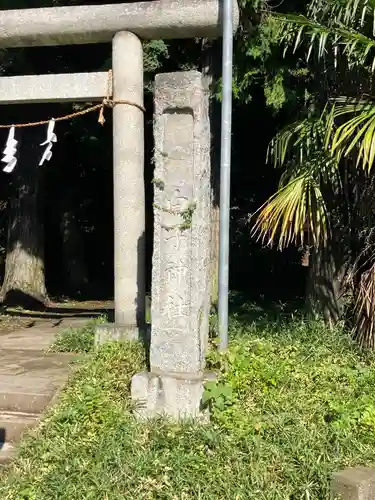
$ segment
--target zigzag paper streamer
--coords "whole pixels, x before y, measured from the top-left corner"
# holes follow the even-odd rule
[[[47,146],[44,152],[40,161],[39,166],[43,165],[45,161],[50,161],[50,160],[52,156],[52,149],[53,143],[57,142],[57,137],[55,133],[54,134],[55,120],[53,119],[49,121],[49,122],[47,130],[47,140],[40,144],[40,146]]]
[[[17,152],[17,146],[18,142],[15,138],[15,128],[14,126],[10,129],[7,141],[6,146],[3,152],[3,157],[0,161],[7,164],[2,170],[7,173],[11,173],[14,169],[17,163],[17,158],[14,156]]]

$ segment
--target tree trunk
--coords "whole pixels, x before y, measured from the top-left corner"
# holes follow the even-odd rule
[[[61,216],[61,222],[60,227],[62,238],[63,246],[64,271],[66,278],[66,282],[69,292],[74,295],[79,294],[84,294],[87,288],[88,281],[86,268],[84,258],[84,251],[81,236],[73,213],[69,210],[63,210]]]
[[[40,185],[42,170],[38,165],[42,149],[38,145],[40,141],[30,131],[25,137],[31,143],[25,142],[22,148],[22,153],[13,172],[9,177],[13,183],[13,196],[10,202],[10,209],[5,274],[0,296],[1,301],[27,307],[33,307],[37,305],[45,305],[48,301],[45,283],[44,264],[44,249],[43,228],[40,215],[39,205]]]
[[[343,311],[343,303],[344,279],[347,272],[347,261],[342,254],[338,254],[337,249],[333,243],[325,248],[313,250],[310,259],[310,271],[307,286],[307,305],[309,313],[315,318],[322,315],[326,324],[331,327],[335,325],[342,317]]]

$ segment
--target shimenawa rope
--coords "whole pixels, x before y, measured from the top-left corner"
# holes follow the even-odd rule
[[[108,74],[108,80],[107,97],[103,99],[102,103],[89,107],[79,111],[58,117],[53,119],[57,122],[69,120],[81,116],[88,114],[95,111],[99,110],[99,115],[98,122],[103,126],[105,122],[104,113],[104,107],[112,108],[118,104],[125,105],[133,106],[139,108],[142,112],[146,112],[144,106],[127,100],[115,100],[111,99],[112,77],[112,71],[110,70]],[[13,127],[17,128],[36,127],[34,126],[47,125],[51,120],[41,120],[41,121],[18,124],[7,125],[5,124],[0,124],[0,129],[9,129]]]

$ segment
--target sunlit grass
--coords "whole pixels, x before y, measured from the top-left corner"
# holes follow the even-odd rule
[[[20,456],[11,470],[2,477],[0,495],[1,499],[48,500],[54,498],[65,500],[74,498],[112,500],[173,499],[262,499],[273,500],[304,498],[329,499],[329,483],[332,472],[348,465],[373,465],[375,444],[375,366],[371,355],[361,354],[344,331],[339,330],[329,331],[320,322],[308,323],[301,318],[276,320],[250,307],[243,307],[231,320],[231,349],[225,356],[219,356],[212,351],[207,364],[218,373],[218,390],[210,402],[213,406],[212,421],[207,426],[170,424],[162,420],[142,424],[133,419],[129,393],[131,376],[144,368],[144,352],[139,344],[107,345],[89,356],[37,433],[24,442]]]

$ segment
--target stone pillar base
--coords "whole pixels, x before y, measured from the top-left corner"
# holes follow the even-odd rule
[[[373,500],[375,497],[375,469],[367,467],[359,467],[357,468],[349,468],[333,474],[331,489],[332,498],[339,498],[343,500]]]
[[[95,345],[98,346],[103,344],[107,342],[116,341],[135,341],[143,339],[142,333],[137,325],[122,325],[114,323],[107,323],[96,326],[95,331]]]
[[[168,417],[174,420],[189,419],[195,419],[204,422],[208,422],[209,418],[209,410],[202,407],[202,397],[204,389],[204,383],[208,377],[196,378],[178,378],[170,374],[157,375],[149,372],[142,372],[135,375],[132,380],[131,389],[131,395],[132,399],[135,404],[135,416],[140,419],[145,419],[160,416]]]

